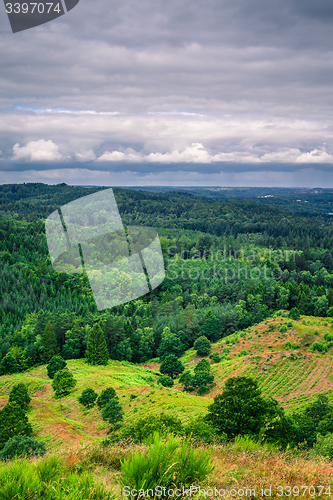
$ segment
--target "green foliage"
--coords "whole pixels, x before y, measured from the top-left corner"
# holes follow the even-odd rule
[[[94,405],[98,396],[98,394],[91,388],[87,388],[83,390],[81,395],[78,399],[79,403],[86,407],[87,408],[92,408]]]
[[[177,358],[181,357],[184,352],[184,346],[181,342],[180,338],[176,334],[171,333],[170,328],[165,327],[162,333],[161,340],[157,353],[161,362],[167,355],[174,354]]]
[[[173,387],[174,385],[174,381],[170,377],[166,375],[162,375],[161,377],[160,375],[159,382],[160,384],[165,387]]]
[[[163,440],[158,433],[154,433],[150,439],[147,452],[141,452],[136,451],[129,459],[125,459],[122,465],[122,486],[137,490],[137,495],[133,498],[139,498],[139,490],[155,489],[157,485],[167,489],[184,488],[195,485],[202,484],[207,478],[208,474],[212,472],[213,468],[210,459],[210,451],[206,450],[196,449],[192,446],[189,439],[183,440],[177,437],[170,436]],[[171,498],[167,494],[164,498]]]
[[[221,361],[221,357],[218,352],[214,351],[216,352],[211,353],[209,356],[210,359],[216,363],[219,363]]]
[[[184,371],[184,367],[182,363],[176,358],[176,356],[171,354],[164,359],[160,366],[160,372],[163,374],[168,375],[171,379],[175,378]]]
[[[293,324],[292,322],[288,322],[287,324],[287,328],[290,328],[294,325]]]
[[[319,434],[317,435],[316,442],[313,447],[314,453],[325,457],[331,459],[333,458],[333,433],[329,433],[324,436],[323,436]]]
[[[42,353],[41,358],[44,363],[48,363],[51,359],[51,358],[59,353],[59,349],[57,343],[57,342],[53,328],[50,322],[48,322],[45,327],[42,337],[42,341],[43,349]]]
[[[75,387],[77,382],[74,378],[72,374],[68,369],[69,368],[64,368],[64,369],[57,371],[53,379],[52,386],[55,392],[55,397],[59,398],[65,396],[69,394],[71,389]]]
[[[328,349],[326,342],[322,341],[316,341],[310,346],[309,350],[312,352],[317,352],[326,353]]]
[[[184,428],[184,434],[199,442],[206,444],[211,444],[225,442],[228,436],[224,435],[218,435],[215,428],[201,416],[199,416],[188,423]]]
[[[30,436],[32,433],[32,428],[29,422],[25,412],[20,406],[15,403],[7,403],[4,408],[0,412],[0,450],[9,439],[15,436],[22,435]]]
[[[285,349],[290,350],[290,349],[294,349],[295,350],[299,348],[299,346],[296,342],[290,343],[292,342],[288,341],[285,344]]]
[[[182,423],[180,419],[173,415],[162,412],[158,415],[150,415],[140,418],[132,424],[128,424],[124,427],[122,429],[119,434],[119,439],[129,439],[136,443],[144,442],[150,435],[156,432],[164,436],[171,433],[182,435],[183,433]]]
[[[29,394],[28,388],[28,384],[20,383],[18,383],[13,386],[10,392],[8,402],[11,403],[16,403],[22,410],[27,411],[29,405],[31,401]]]
[[[100,325],[97,322],[93,327],[89,336],[87,344],[86,357],[89,363],[93,365],[107,365],[109,357],[105,336],[105,335]]]
[[[209,372],[211,367],[208,359],[201,359],[196,365],[194,368],[194,372],[197,373],[203,371],[207,371]]]
[[[66,362],[61,356],[57,355],[52,357],[47,366],[47,372],[49,379],[53,379],[56,372],[63,369],[67,366]]]
[[[89,473],[78,474],[75,469],[65,466],[61,459],[52,456],[42,459],[44,460],[35,464],[26,458],[4,464],[0,470],[0,496],[1,500],[8,500],[12,499],[25,500],[39,499],[46,500],[74,500],[78,499],[83,500],[114,500],[114,495],[95,480],[93,475]]]
[[[102,412],[102,418],[107,421],[112,425],[112,429],[115,429],[117,423],[123,420],[123,417],[124,413],[120,404],[118,400],[118,398],[113,398],[103,407]]]
[[[117,399],[118,398],[116,393],[114,389],[111,387],[107,387],[109,388],[104,389],[97,399],[97,406],[101,409],[107,404],[115,398]]]
[[[0,364],[0,375],[4,375],[16,373],[19,371],[19,366],[16,360],[11,352],[8,352],[4,358],[2,360]]]
[[[210,341],[205,336],[201,336],[197,339],[196,339],[193,346],[199,356],[206,356],[209,354],[211,346]]]
[[[0,458],[4,460],[5,459],[12,459],[16,456],[43,456],[46,452],[45,443],[38,441],[31,437],[23,435],[18,435],[9,439],[0,453]]]
[[[258,436],[259,432],[265,421],[265,417],[273,417],[279,413],[278,403],[274,400],[267,400],[263,398],[257,382],[251,378],[241,376],[237,377],[232,377],[227,380],[223,392],[215,397],[213,404],[208,407],[208,413],[205,419],[212,424],[219,432],[227,434],[229,439],[233,438],[238,435],[247,435]]]
[[[282,325],[280,329],[281,334],[282,333],[286,333],[288,329],[286,325]]]
[[[324,334],[324,339],[326,342],[330,342],[333,341],[333,335],[327,332],[327,333]]]
[[[298,308],[294,307],[290,310],[288,317],[296,321],[300,319],[300,312]]]

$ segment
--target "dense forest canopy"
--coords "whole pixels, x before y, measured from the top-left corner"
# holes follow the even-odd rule
[[[59,353],[66,359],[84,357],[91,329],[99,322],[106,337],[109,356],[113,359],[141,362],[163,354],[163,345],[177,344],[181,352],[190,347],[203,334],[212,341],[262,320],[275,310],[297,308],[300,312],[320,316],[333,315],[333,271],[332,242],[333,222],[313,202],[307,215],[269,204],[273,198],[258,198],[257,191],[246,190],[246,197],[226,197],[183,190],[164,192],[115,188],[114,193],[124,225],[151,226],[158,231],[165,261],[166,277],[158,288],[137,300],[98,313],[86,275],[58,273],[51,267],[45,235],[45,221],[49,214],[66,203],[105,188],[99,187],[75,187],[64,184],[53,186],[41,184],[0,185],[0,322],[0,359],[13,356],[19,370],[47,361],[48,356]],[[327,204],[331,195],[325,193]],[[167,340],[166,327],[171,338]]]

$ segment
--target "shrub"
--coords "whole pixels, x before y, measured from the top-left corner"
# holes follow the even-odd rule
[[[227,438],[226,434],[218,435],[217,434],[216,430],[209,422],[205,421],[204,417],[200,416],[190,421],[184,428],[184,435],[189,436],[197,441],[207,444],[211,444],[219,442],[224,442]]]
[[[300,318],[300,310],[299,312],[298,308],[295,307],[291,309],[289,313],[288,317],[294,320],[299,320]]]
[[[114,389],[111,387],[109,387],[102,391],[102,392],[99,397],[98,395],[97,401],[97,405],[100,409],[102,408],[113,399],[116,398],[118,398],[116,393]]]
[[[183,429],[181,420],[173,415],[162,412],[158,415],[149,415],[149,416],[140,418],[132,424],[128,424],[122,428],[116,439],[119,440],[121,439],[126,440],[130,439],[130,440],[136,443],[144,442],[149,436],[155,432],[157,432],[161,435],[166,435],[171,433],[179,435],[183,435]]]
[[[160,384],[165,387],[173,387],[174,383],[174,382],[170,377],[166,375],[162,375],[159,379]]]
[[[328,349],[327,344],[323,341],[316,341],[310,346],[309,350],[312,352],[314,352],[316,351],[324,353],[327,352]]]
[[[226,355],[229,354],[230,350],[229,348],[225,347],[224,349],[223,347],[222,354],[222,355]]]
[[[195,449],[191,444],[189,438],[183,441],[178,437],[170,436],[164,441],[158,433],[154,433],[151,437],[148,443],[148,450],[143,452],[136,451],[129,459],[125,459],[122,465],[122,476],[121,480],[123,488],[133,489],[137,489],[137,495],[133,498],[138,498],[140,489],[151,489],[155,490],[156,485],[166,489],[166,493],[169,489],[182,488],[186,488],[196,484],[202,483],[212,471],[213,467],[210,460],[211,454],[209,450]],[[168,494],[163,498],[171,498]]]
[[[2,360],[0,364],[0,375],[12,374],[15,373],[19,372],[19,366],[15,358],[11,352],[9,351],[6,355]]]
[[[196,339],[193,346],[199,356],[206,356],[209,354],[211,346],[210,341],[205,336],[201,336],[197,339]]]
[[[88,388],[84,390],[83,390],[81,395],[78,399],[79,403],[88,408],[92,408],[93,407],[98,396],[98,395],[92,388]]]
[[[319,331],[317,329],[314,331],[314,335],[318,336],[319,335]]]
[[[26,435],[28,436],[32,434],[32,428],[29,422],[25,412],[20,406],[15,403],[7,403],[4,408],[0,412],[0,448],[2,448],[9,439],[15,436],[20,435]]]
[[[324,338],[325,341],[327,342],[331,342],[333,340],[333,336],[329,333],[325,333]]]
[[[173,355],[168,355],[163,361],[160,366],[160,372],[163,374],[167,375],[171,378],[174,378],[184,371],[184,367],[182,363]]]
[[[292,322],[288,322],[287,325],[288,328],[290,328],[294,325],[293,324]]]
[[[56,372],[53,379],[52,386],[55,392],[55,397],[61,397],[65,396],[69,394],[71,389],[75,387],[77,382],[74,378],[71,372],[66,368],[63,369]]]
[[[287,326],[286,325],[282,325],[280,329],[281,334],[282,333],[286,333],[287,331]]]
[[[60,356],[57,355],[52,357],[48,365],[47,366],[47,373],[49,378],[52,379],[54,378],[56,372],[65,368],[67,365],[66,361]]]
[[[219,363],[221,361],[221,357],[218,352],[213,352],[213,353],[209,355],[209,358],[213,361],[217,363]]]
[[[194,372],[196,373],[204,371],[210,371],[210,363],[208,359],[201,359],[196,365],[194,368]]]
[[[103,500],[114,500],[114,495],[95,480],[92,474],[88,473],[78,474],[70,468],[65,466],[61,460],[54,456],[45,459],[37,464],[32,463],[26,458],[19,461],[10,462],[2,466],[0,470],[0,490],[2,499],[28,500],[33,499],[53,500],[58,499]]]
[[[333,433],[329,433],[324,436],[323,436],[319,434],[318,433],[316,442],[313,447],[314,453],[328,458],[331,459],[333,458]]]
[[[239,354],[239,356],[242,356],[240,357],[245,356],[247,355],[247,351],[244,349],[242,349]]]
[[[45,443],[39,442],[31,437],[19,435],[20,436],[15,436],[9,439],[0,453],[0,459],[11,459],[17,456],[43,456],[46,452]]]
[[[17,383],[19,384],[14,385],[9,395],[9,399],[8,402],[11,403],[15,403],[19,405],[21,409],[25,410],[26,411],[31,401],[28,390],[28,384],[21,383]]]
[[[118,398],[113,398],[103,407],[102,414],[102,419],[108,421],[112,426],[113,431],[117,428],[117,424],[124,419],[123,418],[124,413],[120,404],[118,400]]]

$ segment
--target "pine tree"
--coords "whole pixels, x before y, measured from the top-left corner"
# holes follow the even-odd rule
[[[21,382],[22,383],[15,384],[11,390],[9,396],[9,403],[15,403],[20,406],[20,408],[26,411],[31,401],[28,390],[28,384],[25,384]]]
[[[109,357],[105,336],[103,331],[100,325],[96,323],[93,327],[91,332],[89,336],[87,344],[86,357],[89,363],[93,365],[107,365]]]
[[[26,415],[25,411],[21,409],[19,405],[15,403],[7,403],[4,408],[0,412],[0,448],[2,448],[7,441],[14,436],[19,435],[24,435],[28,436],[32,435],[32,428],[30,424]]]
[[[59,351],[54,331],[52,327],[50,322],[48,322],[44,330],[42,337],[43,350],[42,357],[41,355],[43,363],[48,363],[53,356],[58,355]]]
[[[19,366],[17,363],[15,358],[11,352],[9,351],[6,355],[2,360],[0,364],[0,375],[2,375],[16,373],[19,371]]]

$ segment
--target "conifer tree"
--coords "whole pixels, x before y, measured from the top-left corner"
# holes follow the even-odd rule
[[[12,388],[9,395],[9,403],[15,403],[20,406],[20,408],[26,411],[31,401],[29,394],[28,388],[28,384],[25,384],[21,382],[22,383],[15,384]]]
[[[24,435],[28,436],[32,435],[32,428],[30,424],[26,415],[25,411],[21,409],[19,405],[15,403],[7,403],[4,408],[0,412],[0,448],[2,448],[7,441],[14,436],[19,435]]]
[[[16,373],[19,371],[19,366],[15,358],[11,352],[9,351],[6,355],[2,360],[0,364],[0,375],[2,375]]]
[[[45,327],[42,337],[43,350],[42,357],[41,355],[43,363],[48,363],[52,357],[58,354],[59,352],[57,342],[54,331],[50,322],[48,322]]]
[[[86,357],[89,363],[93,365],[107,365],[109,357],[105,336],[103,331],[100,325],[96,323],[93,327],[91,332],[89,336],[87,344]]]

